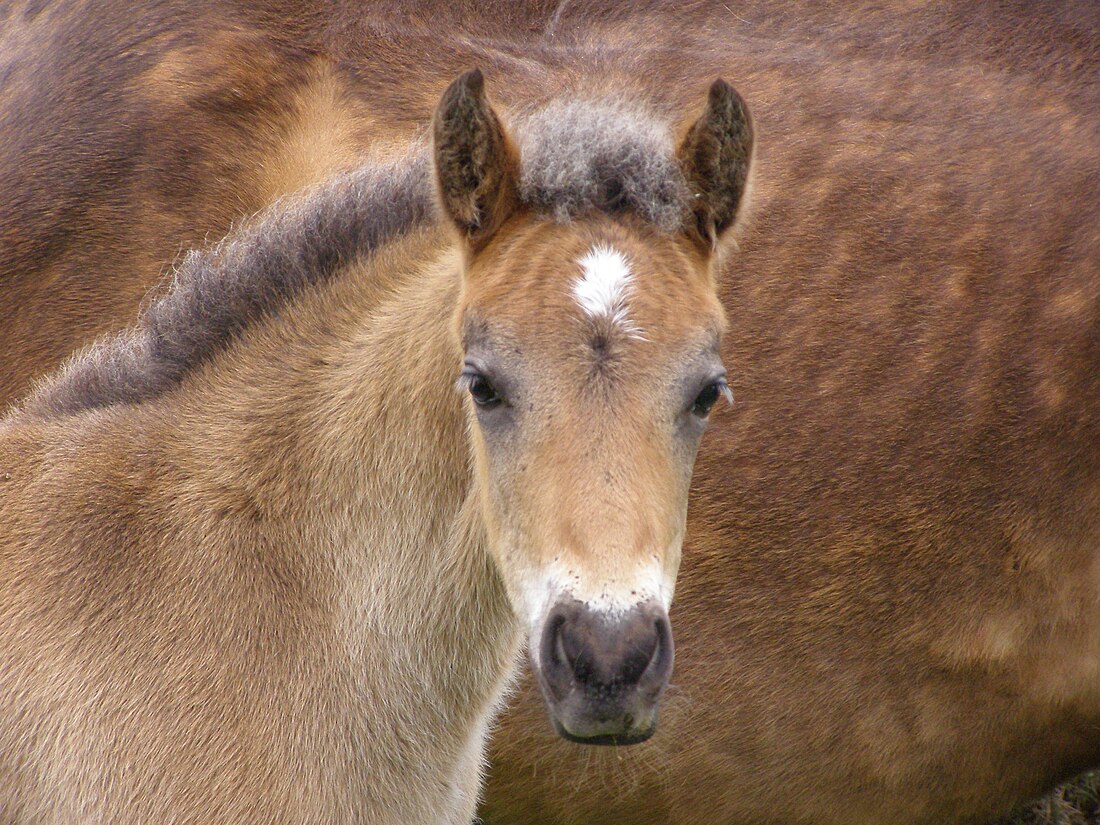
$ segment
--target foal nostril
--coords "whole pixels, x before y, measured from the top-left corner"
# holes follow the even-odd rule
[[[639,688],[656,699],[670,679],[673,663],[673,643],[670,623],[666,614],[662,610],[652,622],[653,636],[653,646],[645,666],[637,681]]]
[[[558,628],[556,647],[560,660],[579,683],[586,683],[591,677],[593,668],[590,651],[586,650],[579,634],[574,626],[568,626],[564,621]]]
[[[614,677],[617,682],[629,686],[637,684],[651,664],[658,652],[660,641],[656,624],[643,625],[632,629],[624,641],[621,660],[618,666],[618,672]]]
[[[566,648],[562,630],[566,622],[565,611],[559,606],[554,608],[545,623],[538,656],[544,681],[556,700],[561,700],[569,693],[573,679],[573,660]]]

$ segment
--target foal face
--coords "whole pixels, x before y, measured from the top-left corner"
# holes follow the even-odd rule
[[[596,743],[643,741],[655,729],[657,700],[671,673],[673,649],[667,613],[679,563],[688,491],[696,450],[712,406],[728,391],[718,345],[724,320],[705,257],[686,240],[604,218],[564,226],[525,218],[509,222],[469,267],[459,325],[465,356],[460,385],[468,392],[483,508],[493,549],[516,611],[528,628],[531,659],[559,731],[568,738]]]
[[[718,350],[724,320],[712,277],[712,253],[722,233],[732,224],[745,186],[753,133],[740,97],[722,81],[714,82],[704,114],[689,130],[653,191],[675,193],[667,202],[638,196],[636,175],[611,172],[582,185],[611,193],[565,222],[557,222],[525,204],[521,183],[522,162],[514,143],[485,98],[480,72],[469,72],[445,91],[433,124],[436,173],[441,206],[458,231],[465,255],[462,297],[455,322],[464,355],[459,382],[468,406],[482,513],[494,555],[517,615],[527,624],[532,662],[556,727],[567,738],[594,744],[624,744],[647,739],[656,724],[657,701],[672,671],[673,646],[667,613],[679,560],[693,459],[711,407],[728,390]],[[654,203],[669,205],[683,221],[655,221],[647,208]],[[585,167],[570,157],[565,174]]]

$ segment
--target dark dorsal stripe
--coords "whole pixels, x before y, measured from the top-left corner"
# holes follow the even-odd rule
[[[423,150],[398,163],[366,166],[337,177],[310,192],[280,201],[213,247],[189,253],[176,270],[171,290],[144,309],[136,326],[116,336],[100,341],[73,359],[31,397],[24,410],[45,415],[63,415],[116,404],[139,403],[162,394],[223,349],[254,322],[277,311],[307,289],[332,277],[343,265],[365,255],[386,242],[433,219],[434,212],[427,154]]]

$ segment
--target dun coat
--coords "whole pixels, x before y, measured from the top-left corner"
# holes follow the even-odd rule
[[[1100,758],[1098,747],[1096,564],[1100,307],[1097,160],[1100,155],[1100,21],[1094,4],[777,4],[771,3],[481,4],[99,4],[7,3],[0,33],[0,267],[4,397],[24,395],[36,376],[100,333],[123,326],[178,250],[201,245],[273,199],[372,157],[391,157],[423,131],[443,86],[467,66],[482,66],[507,120],[594,86],[675,120],[692,111],[699,89],[717,75],[733,81],[753,109],[757,143],[750,221],[719,280],[729,324],[722,353],[737,404],[716,414],[697,461],[675,608],[677,663],[656,736],[628,750],[592,750],[557,740],[532,685],[497,731],[485,813],[490,823],[695,823],[701,810],[715,823],[933,823],[981,821]]]

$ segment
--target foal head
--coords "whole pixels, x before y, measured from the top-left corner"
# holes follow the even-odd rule
[[[557,134],[544,137],[554,145],[522,153],[485,98],[481,73],[474,70],[454,81],[443,96],[434,121],[434,154],[441,205],[460,233],[465,263],[462,297],[454,319],[465,357],[459,381],[466,394],[482,510],[492,550],[516,613],[527,624],[532,662],[558,732],[576,742],[621,744],[642,741],[655,729],[657,704],[672,670],[673,646],[668,614],[679,560],[694,456],[712,405],[729,392],[718,348],[725,321],[714,283],[713,254],[721,237],[734,222],[747,178],[753,133],[742,100],[723,80],[714,82],[703,116],[690,128],[676,152],[665,146],[664,157],[639,157],[639,142],[578,129],[601,146],[571,145]],[[600,127],[619,125],[605,116]],[[570,155],[597,151],[597,158]]]

